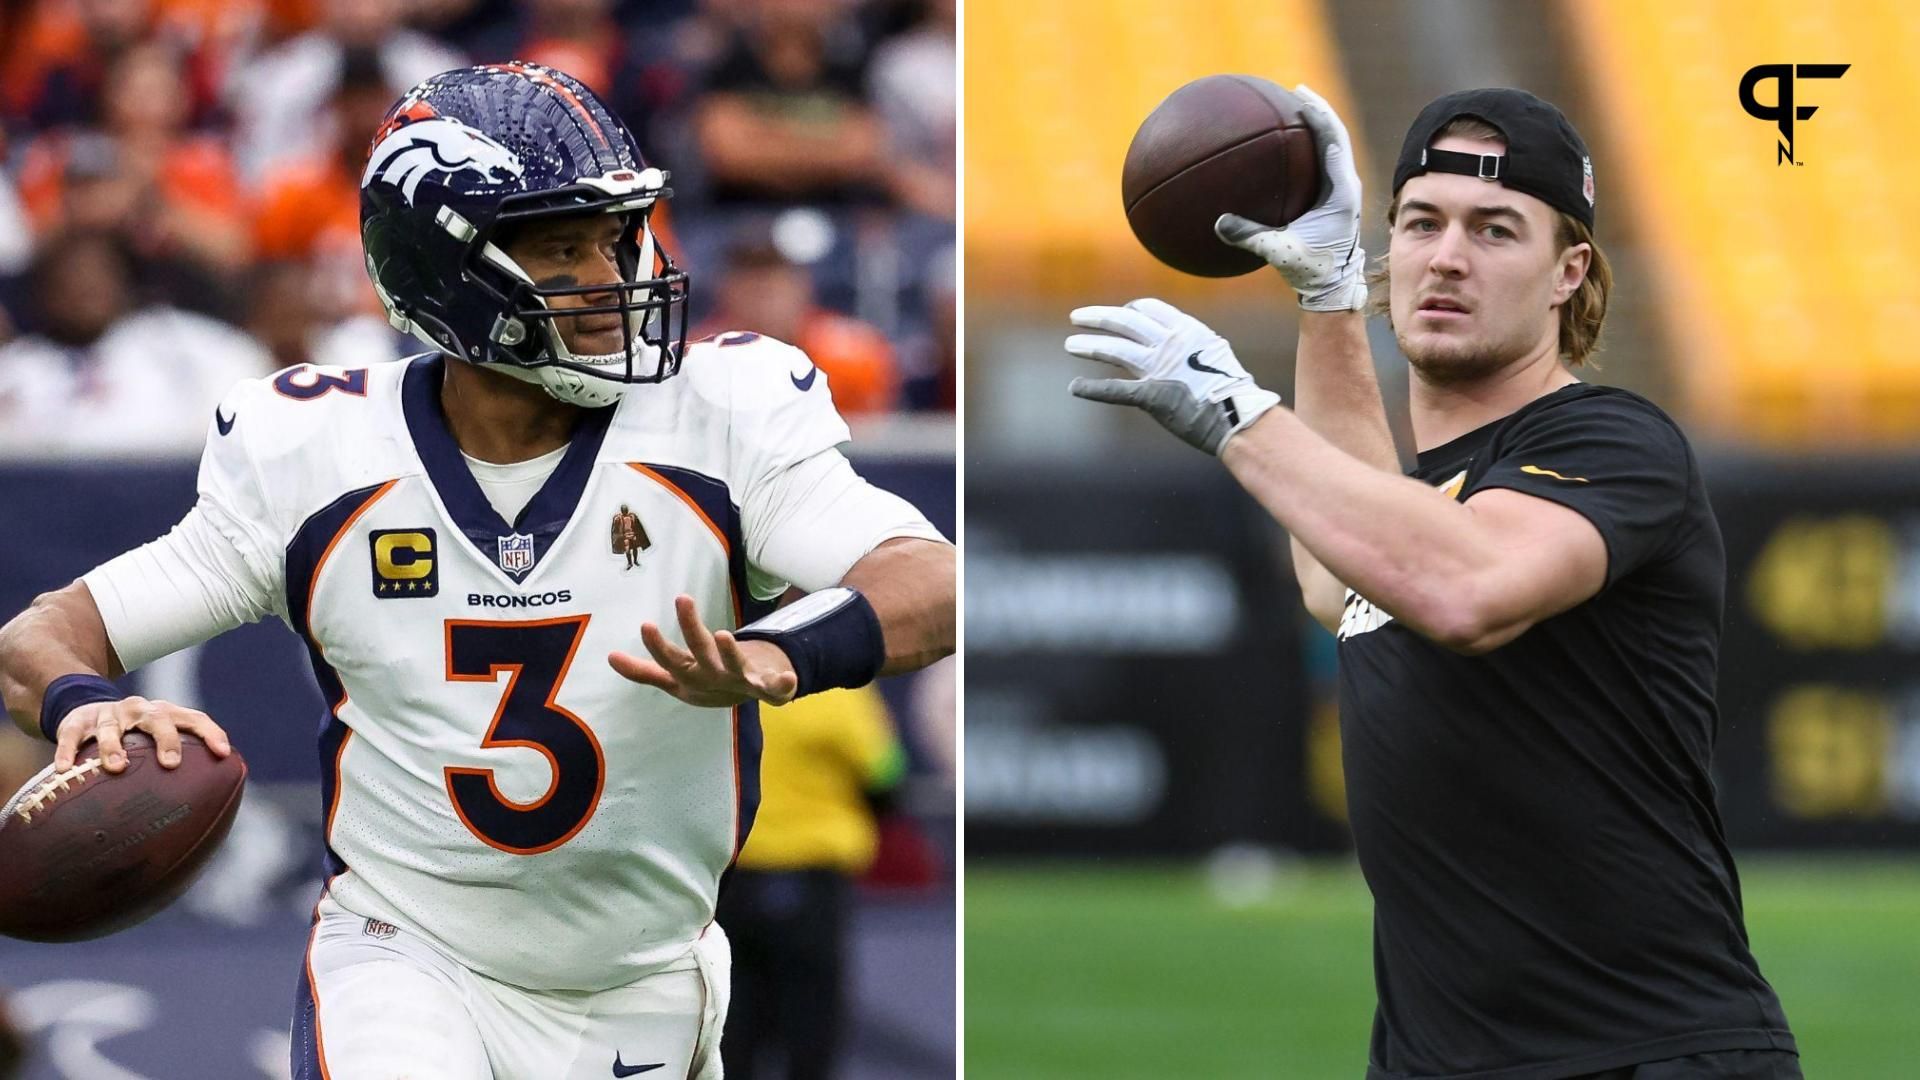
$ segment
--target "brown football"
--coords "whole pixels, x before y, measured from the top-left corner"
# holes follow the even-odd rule
[[[196,737],[182,733],[182,761],[176,769],[161,768],[150,735],[133,731],[123,738],[129,767],[116,777],[103,771],[96,744],[88,743],[72,768],[59,774],[49,765],[0,808],[0,934],[33,941],[68,942],[104,936],[136,924],[168,905],[185,890],[228,832],[240,803],[248,771],[238,751],[220,760]]]
[[[1176,90],[1149,115],[1135,135],[1125,158],[1122,182],[1126,215],[1135,235],[1154,257],[1178,270],[1199,276],[1226,277],[1248,273],[1266,264],[1259,257],[1219,241],[1212,228],[1218,216],[1230,212],[1273,227],[1290,223],[1317,202],[1322,184],[1321,158],[1294,94],[1271,81],[1248,75],[1217,75],[1199,79]]]

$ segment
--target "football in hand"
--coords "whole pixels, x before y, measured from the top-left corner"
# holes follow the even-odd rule
[[[220,760],[195,736],[181,733],[181,763],[171,770],[160,767],[152,738],[142,731],[124,735],[127,769],[116,776],[104,771],[95,742],[84,746],[73,767],[60,773],[49,765],[0,808],[0,934],[33,941],[64,942],[104,936],[140,922],[172,902],[187,888],[226,835],[240,804],[247,769],[238,751]]]
[[[1273,82],[1248,75],[1217,75],[1199,79],[1174,91],[1143,122],[1126,152],[1122,182],[1126,217],[1136,237],[1154,257],[1177,270],[1204,277],[1228,277],[1247,273],[1266,265],[1260,257],[1226,244],[1214,234],[1214,223],[1223,213],[1233,213],[1268,226],[1285,226],[1319,200],[1323,179],[1320,155],[1295,95]]]

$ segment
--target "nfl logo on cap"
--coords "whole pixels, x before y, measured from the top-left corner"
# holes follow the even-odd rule
[[[525,573],[533,567],[533,537],[527,534],[514,534],[498,538],[498,563],[504,571],[517,576]]]
[[[1595,184],[1593,168],[1590,157],[1583,155],[1583,193],[1586,200],[1592,206],[1595,202]]]

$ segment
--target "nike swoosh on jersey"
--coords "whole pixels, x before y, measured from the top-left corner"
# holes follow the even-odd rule
[[[790,373],[790,379],[795,387],[802,392],[808,391],[814,383],[819,370],[817,365],[811,367],[804,377],[795,376]]]
[[[237,414],[231,418],[222,415],[220,409],[216,406],[216,425],[219,435],[224,436],[230,433],[237,418]]]
[[[627,1066],[623,1064],[621,1056],[617,1051],[615,1063],[613,1065],[613,1076],[620,1078],[629,1077],[648,1072],[664,1067],[665,1062],[642,1065]]]
[[[1201,351],[1196,351],[1187,358],[1187,366],[1197,371],[1221,375],[1227,375],[1225,371],[1204,364],[1199,361]]]
[[[1532,465],[1523,465],[1519,471],[1527,474],[1547,476],[1570,482],[1589,483],[1588,478],[1564,476],[1552,470]]]

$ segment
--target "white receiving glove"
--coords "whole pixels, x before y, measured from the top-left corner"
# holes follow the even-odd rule
[[[1338,116],[1318,94],[1302,83],[1293,90],[1301,100],[1303,117],[1321,151],[1329,193],[1294,222],[1276,229],[1233,214],[1222,215],[1215,223],[1216,234],[1226,243],[1258,255],[1276,268],[1299,293],[1301,308],[1310,311],[1343,311],[1364,309],[1367,293],[1364,280],[1365,252],[1358,246],[1362,188],[1354,163],[1349,133]]]
[[[1116,365],[1134,377],[1129,379],[1074,378],[1069,391],[1088,400],[1139,407],[1184,441],[1209,454],[1218,455],[1228,439],[1280,403],[1278,395],[1260,388],[1238,362],[1229,343],[1197,319],[1158,299],[1142,298],[1122,307],[1093,306],[1076,309],[1069,316],[1074,326],[1102,332],[1075,334],[1066,339],[1065,348],[1072,355]]]

